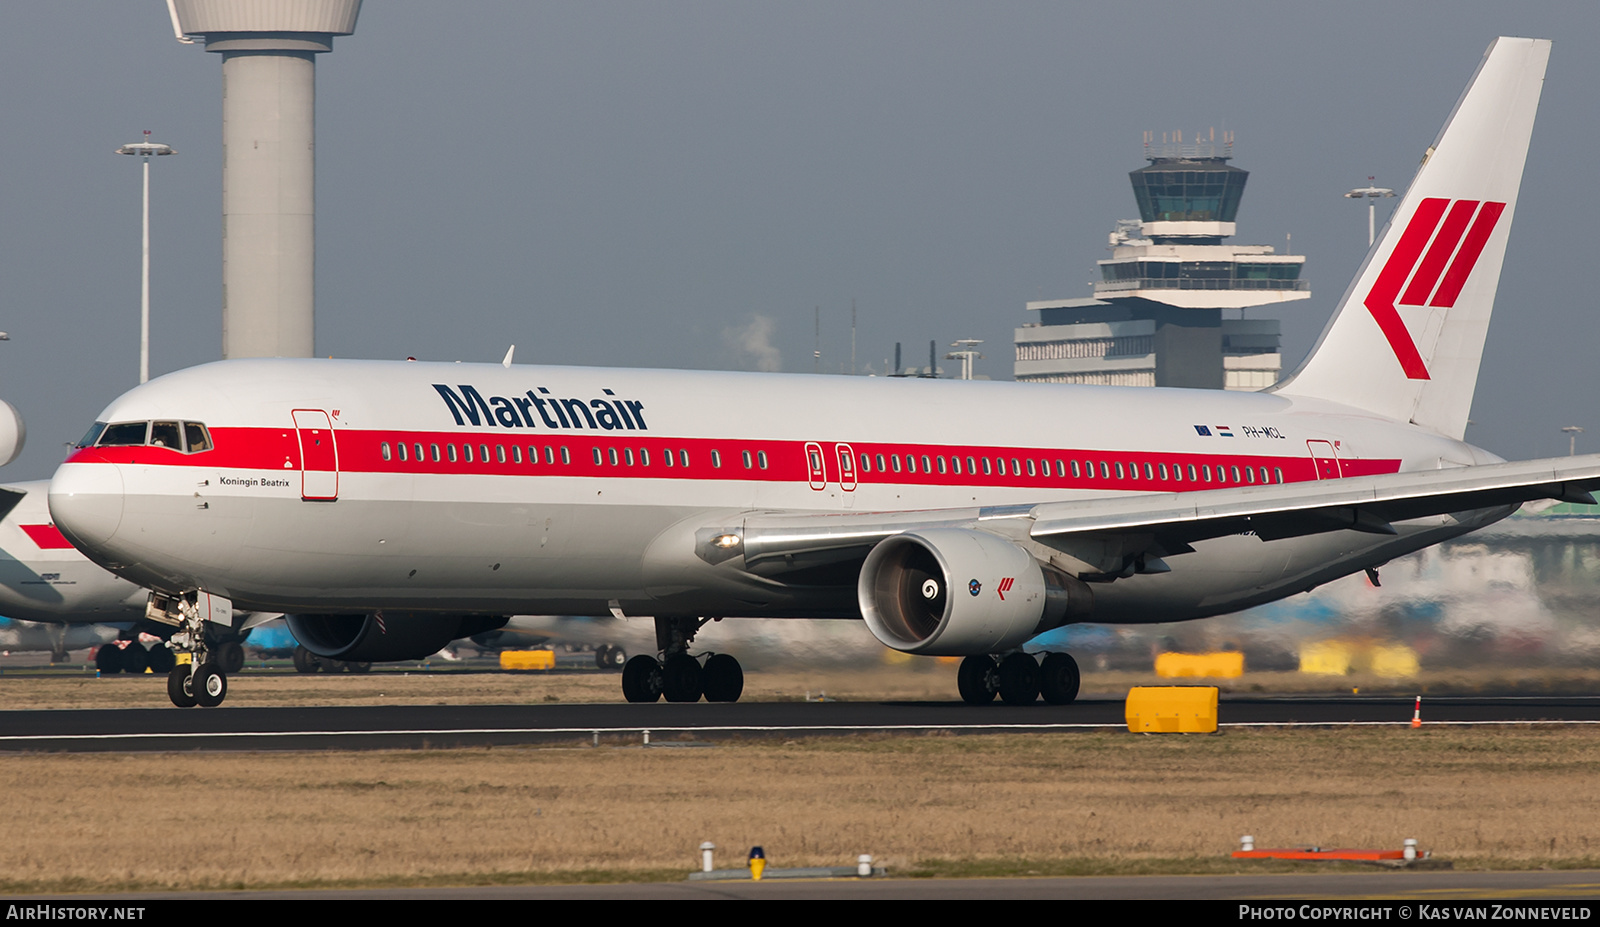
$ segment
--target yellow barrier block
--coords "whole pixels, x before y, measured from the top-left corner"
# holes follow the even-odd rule
[[[1308,643],[1301,646],[1299,669],[1300,673],[1323,675],[1345,675],[1350,672],[1353,653],[1350,645],[1336,641],[1327,641],[1316,643]]]
[[[1374,646],[1370,656],[1371,670],[1375,675],[1392,678],[1409,678],[1417,676],[1420,670],[1418,656],[1414,650],[1402,644]]]
[[[1240,652],[1215,652],[1194,654],[1169,652],[1157,655],[1155,662],[1155,673],[1162,678],[1234,678],[1242,676],[1244,669],[1244,654]]]
[[[555,653],[551,650],[532,650],[530,651],[502,651],[500,655],[500,667],[504,670],[549,670],[555,667]]]
[[[1137,733],[1214,733],[1217,729],[1218,691],[1216,687],[1135,687],[1130,689],[1125,704],[1126,719],[1130,731]]]

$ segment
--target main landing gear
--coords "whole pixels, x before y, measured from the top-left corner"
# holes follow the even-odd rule
[[[657,642],[663,659],[647,655],[637,655],[627,660],[622,669],[622,686],[625,700],[636,703],[650,703],[664,697],[667,702],[690,703],[704,699],[710,702],[736,702],[742,693],[744,681],[742,666],[729,654],[690,655],[687,650],[695,635],[708,619],[690,618],[656,618]]]
[[[333,674],[344,672],[359,674],[370,672],[372,663],[365,661],[357,662],[336,660],[331,658],[320,657],[312,653],[302,645],[297,644],[292,655],[292,664],[297,673],[307,674],[322,672]]]
[[[1008,705],[1030,705],[1042,695],[1046,702],[1053,705],[1066,705],[1077,699],[1080,683],[1080,672],[1075,660],[1066,653],[1046,653],[1041,661],[1033,655],[1021,652],[1014,652],[1003,657],[983,654],[968,656],[961,663],[958,672],[957,683],[963,702],[974,705],[988,704],[998,695]]]

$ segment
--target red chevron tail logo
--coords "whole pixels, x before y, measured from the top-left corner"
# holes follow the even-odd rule
[[[1505,207],[1505,203],[1447,199],[1427,198],[1419,205],[1365,299],[1364,303],[1384,334],[1408,379],[1431,379],[1415,343],[1399,315],[1398,305],[1452,308]]]
[[[997,587],[997,591],[1001,600],[1004,601],[1006,592],[1011,590],[1014,584],[1014,577],[1003,577],[1000,581]]]

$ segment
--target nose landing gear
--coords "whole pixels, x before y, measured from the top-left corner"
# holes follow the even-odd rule
[[[159,614],[165,622],[178,625],[165,645],[174,654],[188,655],[188,661],[179,663],[169,671],[167,688],[170,701],[177,707],[216,707],[225,700],[228,688],[227,675],[216,659],[231,659],[237,649],[238,662],[242,665],[242,651],[237,644],[222,646],[220,654],[214,654],[206,642],[206,622],[195,603],[187,598],[170,598],[162,596],[157,604],[158,594],[152,593],[148,614],[154,617]]]

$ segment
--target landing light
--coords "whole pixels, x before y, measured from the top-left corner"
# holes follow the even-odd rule
[[[726,549],[737,547],[741,542],[740,536],[736,534],[723,534],[715,538],[712,543],[716,547]]]

